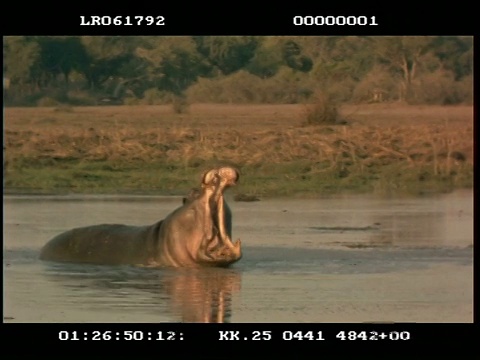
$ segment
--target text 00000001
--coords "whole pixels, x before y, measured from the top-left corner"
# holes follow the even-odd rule
[[[358,25],[363,26],[367,25],[374,26],[379,25],[376,21],[376,17],[374,16],[369,17],[365,16],[294,16],[293,21],[294,25],[300,25],[335,26],[333,25],[342,26],[354,26]]]
[[[128,26],[135,25],[139,26],[146,25],[160,26],[165,25],[165,16],[100,16],[96,15],[90,16],[85,16],[81,15],[80,18],[80,25],[95,26],[107,26],[114,25],[114,26],[127,25]]]

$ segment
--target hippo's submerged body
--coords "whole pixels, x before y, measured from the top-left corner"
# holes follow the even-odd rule
[[[201,190],[190,195],[183,204],[164,219],[150,226],[131,226],[116,224],[105,224],[76,228],[57,235],[42,248],[40,258],[44,260],[101,264],[127,264],[156,267],[169,266],[173,267],[218,266],[227,266],[241,259],[241,247],[239,239],[234,244],[231,240],[231,213],[224,200],[223,193],[226,188],[236,184],[239,177],[238,171],[230,167],[222,167],[207,172],[203,175]]]

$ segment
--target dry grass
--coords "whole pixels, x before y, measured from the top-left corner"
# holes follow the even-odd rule
[[[349,121],[347,125],[320,126],[303,126],[302,105],[210,105],[200,104],[190,106],[188,114],[175,114],[169,106],[80,107],[63,113],[54,108],[5,108],[5,132],[6,158],[11,176],[22,167],[38,165],[58,167],[70,162],[108,162],[114,164],[134,164],[147,167],[153,163],[173,164],[188,167],[196,167],[220,161],[241,167],[266,169],[273,164],[302,164],[284,176],[294,180],[318,174],[334,173],[340,178],[346,178],[353,173],[362,175],[380,173],[380,169],[393,164],[401,164],[402,169],[415,169],[419,181],[423,178],[455,175],[473,168],[473,111],[471,107],[422,107],[387,105],[352,106],[340,108],[341,116]]]

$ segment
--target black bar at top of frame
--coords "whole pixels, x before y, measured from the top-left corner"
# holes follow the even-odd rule
[[[26,5],[23,3],[13,4],[8,11],[2,11],[2,21],[3,35],[170,35],[475,35],[473,11],[469,6],[436,3],[432,5],[413,6],[402,2],[385,2],[380,6],[363,3],[353,6],[341,4],[320,4],[301,7],[296,4],[276,3],[278,5],[250,5],[242,2],[211,6],[200,3],[193,8],[188,4],[176,7],[169,5],[155,4],[148,7],[138,7],[133,3],[127,9],[116,6],[104,7],[92,6],[70,6],[49,5],[43,1]],[[349,17],[350,22],[367,22],[367,25],[306,25],[313,22],[345,21]],[[117,17],[123,25],[80,25],[93,22],[92,16],[99,16],[105,24]],[[164,25],[148,24],[146,20],[142,20],[138,26],[139,17],[152,16],[156,23],[161,15]],[[133,25],[124,25],[129,21]]]

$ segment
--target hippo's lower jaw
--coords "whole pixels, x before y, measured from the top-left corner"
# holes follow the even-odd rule
[[[212,249],[200,249],[197,254],[198,260],[202,265],[216,266],[225,267],[241,259],[242,255],[241,246],[241,242],[239,238],[233,244],[229,239],[223,244]]]

